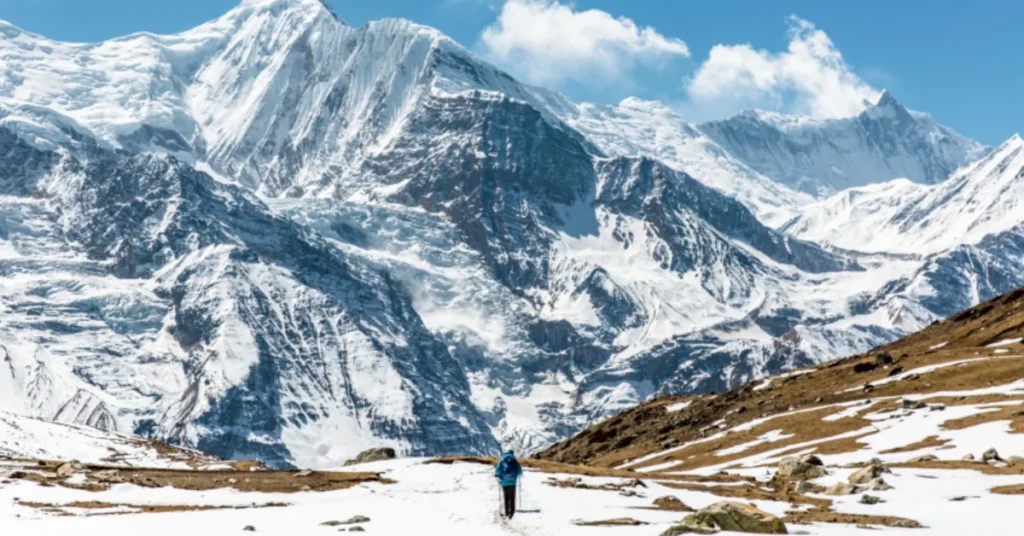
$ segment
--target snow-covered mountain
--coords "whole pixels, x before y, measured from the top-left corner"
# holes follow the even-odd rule
[[[704,127],[694,127],[660,104],[629,99],[614,107],[575,103],[547,89],[525,86],[433,29],[396,19],[350,28],[319,0],[245,0],[222,18],[175,36],[139,34],[98,44],[61,44],[3,24],[0,59],[0,359],[0,410],[162,438],[228,457],[257,457],[276,464],[335,465],[368,446],[388,444],[410,454],[488,452],[503,444],[534,450],[659,392],[719,390],[767,373],[861,351],[1020,283],[1021,249],[1008,202],[995,224],[943,243],[926,257],[873,248],[826,249],[806,237],[836,246],[815,223],[829,203],[789,188],[790,179],[754,165]],[[804,125],[801,136],[823,140],[838,129],[870,129],[868,140],[907,139],[929,122],[911,113],[915,127],[879,116],[884,102],[857,119]],[[876,170],[898,170],[891,156],[915,163],[912,142],[890,152],[838,145],[814,158]],[[916,161],[931,171],[938,153],[945,165],[981,147],[943,130],[964,155],[927,145]],[[962,173],[998,168],[1007,146]]]
[[[1010,230],[1020,224],[1024,213],[1024,142],[1019,135],[1014,135],[984,158],[959,169],[946,181],[933,185],[922,185],[902,179],[848,190],[802,209],[802,215],[782,226],[784,230],[800,237],[841,248],[861,251],[928,254],[948,250],[962,244],[975,244],[987,236]]]
[[[853,118],[818,120],[753,110],[729,119],[700,125],[699,129],[738,159],[759,172],[794,189],[817,196],[826,196],[845,189],[901,178],[924,184],[933,184],[943,180],[956,169],[983,156],[988,148],[937,123],[927,115],[907,109],[885,90],[876,102]]]

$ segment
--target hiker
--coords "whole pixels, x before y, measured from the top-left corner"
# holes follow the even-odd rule
[[[500,459],[496,465],[494,473],[501,488],[504,508],[503,516],[510,519],[513,517],[516,507],[516,488],[518,479],[523,473],[522,467],[515,457],[514,452],[510,450],[502,455]]]

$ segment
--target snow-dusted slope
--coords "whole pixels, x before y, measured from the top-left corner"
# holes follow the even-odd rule
[[[63,461],[76,460],[80,462],[116,466],[186,469],[197,469],[205,466],[226,465],[218,459],[196,451],[172,448],[166,445],[155,444],[137,437],[107,432],[88,426],[51,422],[0,411],[0,458]]]
[[[796,236],[850,250],[877,252],[929,254],[948,250],[962,244],[976,244],[987,236],[1007,231],[1021,224],[1024,211],[1024,140],[1016,134],[982,159],[960,169],[944,182],[930,186],[899,180],[847,190],[803,209],[801,215],[783,226],[784,230]]]
[[[730,154],[759,172],[795,189],[817,196],[829,195],[842,190],[900,178],[926,184],[933,184],[944,180],[956,169],[983,156],[988,148],[935,122],[927,115],[907,110],[886,90],[876,102],[854,118],[821,120],[757,111],[750,111],[729,119],[701,125],[700,130],[727,150]]]

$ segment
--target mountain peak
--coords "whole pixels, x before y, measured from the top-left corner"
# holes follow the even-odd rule
[[[287,10],[299,9],[317,12],[323,12],[340,21],[342,21],[327,2],[326,0],[241,0],[235,11],[243,11],[251,13],[260,13],[268,11],[275,13]]]
[[[901,106],[889,90],[886,89],[881,92],[875,104],[875,107],[894,107]]]
[[[891,92],[884,89],[873,106],[869,104],[860,116],[872,119],[896,119],[901,120],[906,119],[911,120],[914,118],[905,107],[895,99]]]

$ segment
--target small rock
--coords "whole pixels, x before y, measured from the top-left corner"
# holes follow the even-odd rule
[[[874,496],[865,494],[861,496],[859,503],[867,505],[873,505],[878,504],[884,502],[881,498]]]
[[[983,453],[982,460],[986,462],[995,461],[1002,461],[1002,459],[999,455],[996,449],[992,448]]]
[[[298,489],[302,492],[306,492],[311,491],[312,488],[311,487],[307,485],[303,485]]]
[[[936,455],[928,454],[929,455],[924,455],[909,459],[909,463],[919,463],[935,461],[939,459]]]
[[[923,402],[914,400],[906,399],[902,399],[902,407],[905,409],[916,410],[920,409],[924,409],[927,405]]]
[[[364,528],[360,526],[353,526],[348,529],[349,532],[365,532]]]
[[[889,352],[882,352],[877,354],[875,360],[875,364],[881,366],[886,366],[892,364],[895,360]]]
[[[648,486],[639,479],[631,479],[622,484],[622,487],[630,487],[634,488],[638,487],[642,487],[646,488]]]
[[[951,502],[961,502],[966,501],[967,497],[965,496],[958,496],[950,499]]]
[[[929,406],[930,411],[944,411],[947,407],[943,404],[937,404],[935,405]]]
[[[904,372],[904,367],[900,366],[896,366],[891,369],[888,374],[889,377],[892,377]]]
[[[255,532],[256,530],[254,526],[250,525],[243,527],[243,531]]]
[[[873,371],[877,369],[878,365],[873,362],[862,362],[854,365],[853,369],[854,373],[864,373]]]
[[[961,459],[964,461],[975,461],[975,456],[972,454],[967,454]]]
[[[374,448],[362,452],[355,458],[344,463],[346,466],[351,465],[380,461],[395,459],[397,455],[395,450],[392,448]]]
[[[234,478],[229,478],[227,481],[229,484],[234,485],[238,483],[238,480]]]
[[[322,526],[328,526],[330,527],[348,525],[353,525],[367,523],[371,521],[369,517],[358,515],[352,517],[347,520],[343,521],[334,520],[321,523]]]

